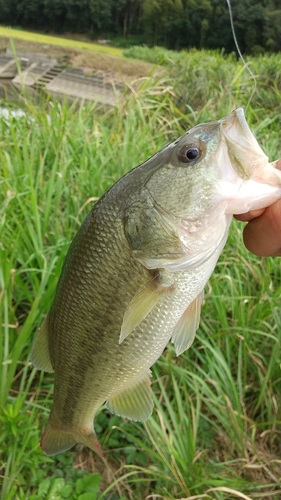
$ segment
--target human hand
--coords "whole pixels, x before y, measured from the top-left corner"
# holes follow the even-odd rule
[[[235,215],[235,218],[240,221],[246,221],[248,223],[244,229],[243,236],[246,248],[253,253],[259,256],[281,256],[281,199],[272,205],[266,208],[249,212],[245,214]],[[281,159],[274,163],[275,168],[281,169]]]

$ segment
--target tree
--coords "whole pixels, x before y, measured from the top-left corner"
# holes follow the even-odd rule
[[[44,0],[21,0],[16,3],[16,10],[17,18],[20,22],[21,25],[25,27],[29,27],[37,29],[43,29],[46,24],[46,20],[44,14]]]
[[[279,0],[269,0],[268,5],[266,12],[265,19],[265,23],[263,33],[263,44],[267,50],[272,51],[281,51],[281,8]]]
[[[261,1],[256,3],[256,0],[239,0],[241,1],[235,5],[234,15],[235,13],[235,25],[237,32],[237,36],[243,52],[258,52],[262,50],[263,36],[263,28],[265,24],[266,16],[266,10]]]
[[[112,14],[114,20],[115,28],[115,33],[121,35],[125,38],[131,34],[131,33],[136,34],[140,31],[140,22],[141,8],[142,0],[116,0],[113,5]]]
[[[171,48],[178,45],[178,32],[182,25],[183,5],[182,0],[143,0],[142,8],[143,8],[142,22],[144,27],[145,40],[149,45],[163,44]]]
[[[223,0],[0,0],[0,23],[34,29],[51,31],[61,33],[68,31],[75,33],[91,33],[92,37],[103,36],[110,37],[115,35],[126,37],[139,34],[148,45],[160,45],[175,49],[188,47],[205,48],[223,48],[227,52],[236,51],[233,34],[231,28],[227,2]],[[247,53],[269,50],[281,51],[281,11],[280,0],[234,0],[232,4],[233,22],[238,43],[242,52]]]
[[[12,25],[17,20],[16,15],[16,11],[17,1],[15,0],[0,0],[0,23]]]
[[[90,13],[89,0],[66,0],[66,15],[64,27],[65,30],[77,33],[89,32],[91,23],[90,22]]]
[[[60,33],[64,31],[64,26],[66,15],[66,0],[44,0],[44,13],[46,20],[46,24],[45,29],[53,31],[57,33]]]
[[[217,48],[224,49],[228,52],[234,51],[236,50],[233,35],[231,30],[230,17],[226,1],[224,3],[220,0],[212,0],[212,11],[209,18],[209,29],[203,46],[213,49]]]
[[[114,0],[89,0],[89,4],[91,27],[91,33],[95,34],[103,32],[106,33],[111,31],[112,27],[112,9]]]

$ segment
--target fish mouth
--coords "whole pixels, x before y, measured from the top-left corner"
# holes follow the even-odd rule
[[[239,140],[243,139],[244,143],[249,143],[263,155],[265,155],[259,144],[255,138],[251,130],[245,117],[244,108],[238,108],[225,118],[224,118],[219,121],[221,124],[223,133],[231,140],[235,140],[239,134]]]
[[[227,117],[221,120],[220,123],[222,134],[226,142],[228,148],[228,152],[232,166],[237,173],[242,179],[246,180],[255,177],[257,181],[258,179],[256,174],[261,170],[262,171],[268,164],[268,158],[260,147],[249,126],[246,120],[243,108],[238,108]]]
[[[246,120],[243,108],[236,108],[228,117],[224,118],[219,121],[221,128],[222,134],[228,146],[228,152],[233,167],[242,179],[254,179],[263,183],[268,183],[276,186],[277,182],[281,186],[281,173],[277,172],[281,169],[281,159],[275,161],[270,163],[268,158],[260,146],[252,132]],[[274,173],[271,168],[275,169]]]
[[[281,173],[276,167],[281,166],[278,160],[271,164],[255,138],[247,122],[242,108],[238,108],[227,117],[219,121],[223,139],[227,146],[227,150],[230,162],[228,165],[227,170],[223,175],[224,179],[223,186],[227,201],[227,208],[226,213],[234,213],[239,214],[268,206],[281,197]]]

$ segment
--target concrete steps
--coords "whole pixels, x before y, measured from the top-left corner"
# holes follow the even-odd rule
[[[2,68],[3,75],[10,75],[6,77],[20,92],[23,85],[32,92],[45,92],[52,96],[60,98],[67,98],[71,103],[75,100],[95,101],[106,106],[115,106],[123,92],[123,83],[112,74],[108,72],[100,70],[93,72],[89,75],[85,74],[83,69],[69,68],[64,68],[60,65],[58,60],[45,57],[41,57],[37,54],[33,56],[30,52],[27,54],[21,54],[20,60],[21,70],[18,74],[17,69],[16,62],[10,57],[0,55],[0,76]]]
[[[37,80],[33,85],[33,88],[40,90],[45,89],[47,85],[63,71],[63,68],[59,65],[57,64],[53,66],[39,78]]]
[[[12,58],[7,55],[0,54],[0,79],[10,79],[14,78],[17,74],[19,66],[21,70],[25,69],[26,65],[26,60],[23,58],[19,58],[17,62],[14,58]]]
[[[38,88],[42,88],[49,82],[56,76],[52,76],[52,72],[53,68],[59,68],[59,72],[63,71],[60,66],[49,61],[45,61],[39,62],[35,61],[28,65],[25,70],[15,76],[12,80],[14,84],[24,84],[25,86],[29,86],[35,88],[38,84]]]

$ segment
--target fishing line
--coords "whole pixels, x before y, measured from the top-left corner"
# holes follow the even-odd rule
[[[251,76],[254,82],[254,85],[246,107],[246,111],[247,111],[249,106],[256,91],[257,87],[257,81],[256,77],[253,73],[249,66],[249,65],[245,60],[241,52],[236,35],[233,21],[233,17],[231,5],[230,0],[226,0],[228,7],[230,19],[231,28],[233,37],[238,54],[244,66],[247,70]]]

